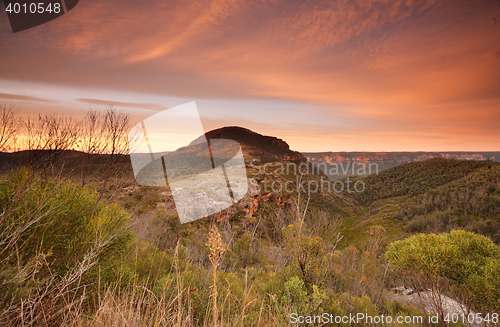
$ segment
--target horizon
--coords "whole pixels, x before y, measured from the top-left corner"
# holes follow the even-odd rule
[[[267,3],[256,0],[244,3],[172,1],[167,5],[160,1],[144,3],[113,0],[105,3],[83,2],[65,15],[46,24],[13,34],[3,7],[0,17],[0,104],[12,105],[23,115],[44,112],[82,117],[89,109],[103,111],[112,103],[117,110],[130,114],[134,123],[158,112],[193,100],[197,102],[205,132],[228,125],[243,126],[263,135],[271,135],[286,141],[294,151],[305,152],[499,152],[500,136],[500,27],[495,17],[500,17],[500,3],[494,0],[441,2],[430,0],[366,3],[362,6],[343,1],[320,1],[312,5],[304,1]]]
[[[276,135],[264,134],[257,132],[247,127],[232,125],[230,126],[222,126],[205,132],[205,134],[215,130],[234,127],[242,128],[259,135],[270,137],[274,137],[283,141],[288,145],[290,150],[298,152],[302,154],[337,153],[335,154],[348,153],[424,153],[499,153],[500,149],[494,150],[416,150],[412,151],[408,150],[335,150],[313,151],[308,150],[304,151],[294,149],[287,140],[277,136]],[[20,134],[19,138],[23,140],[18,145],[16,139],[16,144],[11,149],[11,151],[0,151],[0,153],[14,153],[26,151],[30,151],[25,143],[28,136],[25,134]],[[185,142],[180,143],[184,145],[175,146],[176,142],[170,144],[174,147],[153,153],[162,153],[164,152],[169,153],[185,147]],[[62,151],[75,151],[85,153],[78,145],[71,148]],[[143,152],[136,150],[136,153],[141,153],[148,154],[151,152]],[[43,149],[32,149],[32,151],[46,151]],[[198,137],[187,143],[196,141],[199,137]],[[162,143],[167,146],[169,143]],[[60,118],[65,116],[56,116]],[[18,117],[22,119],[24,117]]]

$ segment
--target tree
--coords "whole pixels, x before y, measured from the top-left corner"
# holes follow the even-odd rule
[[[0,109],[0,151],[8,151],[13,148],[20,130],[20,122],[17,116],[17,112],[11,107],[7,108],[4,104]]]
[[[53,114],[40,115],[33,117],[28,116],[25,126],[27,134],[25,147],[29,152],[29,160],[31,165],[48,168],[54,173],[55,164],[63,155],[65,151],[73,149],[77,146],[80,128],[80,124],[70,117],[66,117]]]
[[[100,112],[89,110],[83,120],[82,126],[83,126],[81,133],[81,147],[84,153],[84,160],[82,160],[81,177],[83,187],[86,183],[86,176],[91,165],[98,156],[103,153],[104,147],[104,138],[102,133],[103,125],[103,117]]]
[[[101,132],[101,136],[103,139],[103,144],[108,159],[105,177],[103,182],[101,191],[92,211],[92,217],[98,204],[104,195],[108,182],[112,174],[113,168],[117,160],[117,156],[126,154],[128,150],[128,138],[127,138],[130,127],[130,116],[116,111],[116,110],[113,106],[109,106],[107,109],[105,114]]]

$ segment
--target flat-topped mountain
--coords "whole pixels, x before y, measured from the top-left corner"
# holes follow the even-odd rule
[[[237,141],[241,146],[246,159],[251,159],[255,158],[259,159],[263,162],[281,160],[296,162],[306,162],[306,158],[299,152],[291,150],[288,144],[283,140],[276,137],[263,135],[242,127],[234,126],[229,126],[212,130],[206,133],[205,136],[207,140],[214,139],[227,139]],[[197,139],[190,144],[198,143],[201,139]]]

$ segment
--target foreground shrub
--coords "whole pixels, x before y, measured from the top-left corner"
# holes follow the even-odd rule
[[[396,268],[414,277],[414,281],[425,280],[428,287],[441,294],[447,283],[465,295],[465,301],[481,310],[494,310],[500,308],[500,247],[484,236],[460,230],[454,230],[449,233],[437,234],[419,234],[391,244],[386,254],[387,257]]]
[[[55,322],[49,317],[62,320],[61,315],[45,312],[51,308],[60,313],[60,303],[70,306],[70,298],[81,301],[90,297],[81,295],[96,289],[95,281],[99,279],[103,281],[115,279],[119,269],[119,259],[129,246],[132,235],[127,229],[128,215],[115,204],[94,206],[99,194],[70,182],[45,177],[26,168],[1,177],[0,186],[0,263],[2,267],[0,274],[0,303],[3,307],[0,317],[17,317],[26,320],[25,314],[29,313],[31,321],[42,309],[47,324]],[[31,308],[27,307],[27,302],[31,303]]]

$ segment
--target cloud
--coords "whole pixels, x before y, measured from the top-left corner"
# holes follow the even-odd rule
[[[464,2],[443,3],[432,0],[408,1],[346,1],[254,1],[205,0],[138,3],[134,1],[87,2],[61,19],[18,36],[3,35],[11,46],[5,55],[10,67],[4,67],[4,77],[16,79],[34,79],[56,83],[68,82],[79,85],[191,97],[276,98],[327,103],[391,102],[424,101],[428,98],[478,92],[469,88],[498,90],[491,86],[499,77],[491,71],[498,66],[497,56],[481,58],[486,52],[496,53],[498,49],[498,29],[486,32],[481,24],[482,15],[494,8],[493,4],[485,1],[472,4]],[[40,60],[32,60],[33,54],[26,50],[35,48],[39,53]],[[476,81],[458,80],[475,73]],[[53,73],[63,66],[65,73]]]
[[[0,99],[2,100],[26,101],[45,102],[52,102],[51,100],[30,96],[16,94],[12,94],[0,93]]]
[[[500,25],[494,25],[491,16],[500,15],[500,6],[493,0],[463,1],[411,0],[317,1],[251,0],[147,1],[82,1],[77,8],[61,18],[32,30],[13,34],[0,21],[0,79],[71,86],[75,88],[151,94],[196,99],[266,99],[304,104],[301,109],[293,110],[287,120],[288,126],[299,125],[304,134],[283,131],[281,122],[274,123],[274,130],[296,139],[312,140],[303,135],[315,135],[314,126],[331,138],[344,135],[346,144],[366,144],[368,139],[396,144],[395,138],[426,142],[430,136],[447,141],[465,136],[478,141],[488,134],[497,142],[499,133],[493,122],[498,121],[498,105],[500,101]],[[139,99],[130,102],[101,100],[84,95],[75,97],[82,103],[142,108],[154,106]],[[259,112],[269,129],[275,116],[272,109]],[[235,109],[235,114],[247,119],[248,113]],[[337,125],[340,120],[347,127],[342,131]],[[347,136],[349,130],[360,137]]]
[[[108,106],[112,105],[116,107],[131,108],[136,108],[152,110],[162,110],[169,109],[161,105],[149,103],[141,103],[123,102],[111,100],[92,99],[80,98],[76,99],[76,100],[83,103],[92,104],[103,106]]]

